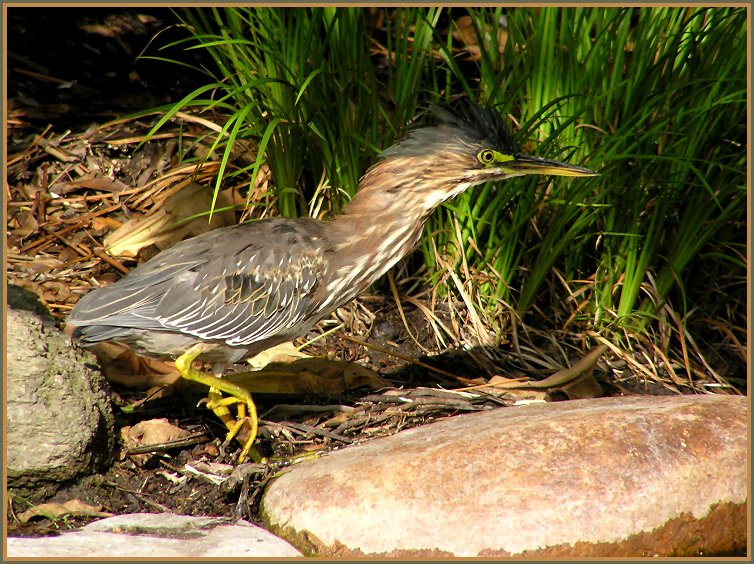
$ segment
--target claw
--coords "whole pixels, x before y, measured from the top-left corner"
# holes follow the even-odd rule
[[[251,448],[258,432],[258,420],[256,408],[249,391],[234,383],[215,376],[192,368],[192,363],[202,351],[201,346],[195,346],[178,358],[174,363],[182,378],[207,385],[210,389],[208,396],[207,406],[221,419],[230,432],[226,437],[226,444],[235,438],[242,425],[248,421],[251,427],[249,438],[243,446],[237,462],[242,463],[249,454],[254,460],[262,458]],[[234,417],[228,409],[228,405],[239,405],[238,417]],[[221,392],[225,393],[232,397],[223,398]],[[244,412],[248,408],[248,417]]]

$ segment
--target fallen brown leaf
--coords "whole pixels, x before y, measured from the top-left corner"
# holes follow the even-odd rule
[[[22,513],[18,517],[21,522],[25,523],[36,517],[50,519],[57,519],[68,516],[99,517],[109,517],[114,514],[102,511],[102,506],[95,506],[89,505],[77,499],[73,499],[64,503],[45,503],[37,505]]]
[[[491,377],[487,384],[475,387],[472,389],[483,389],[487,391],[491,389],[504,394],[509,394],[521,399],[532,400],[544,400],[547,394],[547,390],[517,389],[514,387],[521,384],[521,380],[508,378],[496,375]]]
[[[23,238],[27,237],[33,233],[38,229],[38,223],[33,214],[29,211],[21,211],[15,215],[13,220],[10,225],[13,230],[14,235]],[[16,224],[18,227],[13,228]]]
[[[302,358],[312,358],[308,354],[300,352],[291,342],[287,342],[272,347],[256,355],[248,360],[248,363],[255,368],[261,369],[274,362],[281,363],[290,363]]]
[[[129,220],[103,240],[107,251],[111,256],[135,257],[141,249],[153,245],[163,250],[188,237],[192,237],[219,227],[235,224],[235,214],[231,189],[219,193],[211,221],[206,214],[211,210],[213,193],[212,188],[196,183],[192,183],[166,199],[151,216]]]
[[[70,292],[70,288],[67,283],[59,281],[52,280],[41,283],[43,289],[44,287],[43,299],[49,303],[73,303],[76,301],[77,297]]]
[[[584,377],[570,384],[564,385],[561,390],[563,392],[572,400],[577,399],[588,399],[601,397],[605,395],[605,391],[603,387],[591,373],[583,375]]]
[[[241,385],[251,392],[262,393],[297,394],[338,394],[350,389],[365,387],[376,390],[386,387],[390,384],[384,380],[376,373],[358,364],[347,361],[337,361],[316,357],[309,357],[284,363],[276,362],[268,365],[262,370],[224,375],[224,378]]]
[[[166,418],[142,421],[133,426],[126,426],[121,429],[122,449],[120,453],[120,460],[127,456],[136,463],[144,464],[152,457],[154,453],[134,454],[129,454],[130,450],[142,447],[157,446],[176,441],[192,434],[187,431],[169,423]]]
[[[105,217],[100,216],[92,218],[92,229],[95,231],[111,230],[115,230],[119,228],[122,224],[122,222],[110,217]]]
[[[466,49],[473,60],[479,60],[481,57],[481,50],[479,44],[479,40],[470,16],[466,15],[454,20],[452,34],[455,39],[463,44]],[[492,38],[492,26],[487,23],[482,31],[484,45],[486,51],[497,50],[504,52],[507,39],[507,32],[501,25],[497,31],[497,37]]]
[[[133,426],[126,426],[121,429],[121,436],[125,448],[128,449],[140,446],[146,446],[166,443],[186,436],[190,434],[189,432],[172,424],[166,418],[156,419],[142,421]]]
[[[104,370],[105,375],[108,381],[120,384],[133,389],[147,389],[158,386],[170,385],[180,378],[179,374],[173,362],[150,359],[136,355],[128,348],[117,343],[103,342],[89,348],[97,357]]]
[[[536,381],[520,381],[520,380],[505,382],[506,379],[498,376],[492,378],[488,384],[492,385],[494,379],[496,386],[505,390],[510,393],[515,393],[519,390],[533,391],[538,390],[545,392],[558,390],[563,392],[571,399],[580,399],[601,397],[605,391],[593,375],[594,368],[598,360],[608,349],[607,345],[602,344],[593,348],[570,367],[558,371],[544,380]]]
[[[82,179],[67,183],[71,188],[85,188],[94,190],[118,193],[123,191],[129,189],[129,186],[119,180],[115,180],[101,176],[86,179]]]

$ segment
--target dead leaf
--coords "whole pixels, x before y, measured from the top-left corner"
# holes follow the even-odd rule
[[[134,448],[140,446],[147,446],[167,443],[189,435],[189,432],[172,424],[166,418],[156,419],[142,421],[131,427],[126,426],[121,429],[121,438],[126,449]]]
[[[23,184],[23,183],[16,186],[29,202],[36,200],[38,191],[40,191],[38,187],[31,184]]]
[[[105,37],[116,37],[116,32],[108,26],[101,24],[88,24],[80,26],[81,30],[91,34],[99,35]]]
[[[527,381],[523,382],[519,380],[505,382],[503,377],[494,377],[490,381],[490,385],[494,379],[497,383],[496,386],[504,389],[510,393],[515,393],[520,390],[530,391],[535,390],[540,390],[544,393],[558,390],[567,394],[570,399],[581,399],[599,397],[604,394],[603,388],[593,376],[593,370],[598,360],[608,349],[607,345],[601,344],[592,349],[570,367],[560,370],[543,380]]]
[[[111,256],[135,257],[141,249],[154,244],[162,251],[183,240],[217,228],[235,224],[232,190],[228,189],[219,193],[212,219],[208,220],[208,213],[212,205],[213,190],[197,183],[193,183],[165,199],[154,214],[145,218],[139,218],[128,221],[106,238],[104,242],[107,251]]]
[[[561,390],[572,400],[577,399],[590,399],[604,396],[605,392],[602,386],[591,373],[589,373],[584,375],[584,377],[570,384],[563,386]]]
[[[166,418],[142,421],[131,427],[126,426],[121,429],[121,436],[123,447],[120,453],[120,460],[127,456],[139,465],[144,464],[155,456],[155,452],[130,453],[128,452],[138,448],[153,447],[155,451],[159,451],[172,443],[177,443],[193,434],[170,423]],[[204,440],[207,438],[202,436],[199,440]]]
[[[509,394],[521,399],[543,401],[547,394],[547,390],[516,389],[515,386],[521,385],[521,380],[503,377],[504,376],[495,375],[490,378],[486,385],[472,388],[488,391],[493,391],[493,393]]]
[[[345,361],[336,361],[318,357],[309,357],[285,363],[278,362],[267,365],[264,369],[251,372],[228,374],[224,378],[239,384],[253,393],[302,394],[336,394],[363,386],[377,391],[390,385],[376,373],[356,363]]]
[[[94,178],[82,179],[75,181],[61,180],[52,184],[49,190],[50,193],[58,196],[64,196],[81,189],[87,189],[115,193],[119,193],[129,187],[122,182],[109,179],[105,177],[96,177]],[[68,156],[69,161],[71,158],[78,160],[73,156]]]
[[[30,280],[25,278],[21,278],[14,280],[14,284],[31,292],[37,295],[40,300],[46,306],[43,297],[44,290],[41,285]]]
[[[41,285],[44,289],[43,298],[46,302],[51,303],[62,304],[76,301],[77,297],[70,292],[70,288],[67,283],[59,281],[52,280],[41,283]]]
[[[119,228],[122,224],[122,222],[110,217],[97,216],[92,219],[92,229],[97,232],[107,230],[114,230]]]
[[[77,180],[69,183],[72,188],[86,188],[99,191],[119,193],[130,188],[128,185],[118,180],[111,179],[106,177],[99,176],[93,178]]]
[[[352,416],[350,412],[345,411],[337,413],[332,417],[323,422],[322,426],[326,428],[332,428],[337,427],[346,421]]]
[[[26,118],[53,121],[72,110],[74,106],[67,104],[44,104],[37,107],[31,106],[24,108],[24,114]]]
[[[18,517],[21,522],[25,523],[36,517],[44,518],[53,520],[68,516],[93,517],[109,517],[114,514],[102,511],[102,506],[95,506],[89,505],[77,499],[73,499],[64,503],[45,503],[37,505],[22,513]]]
[[[116,383],[135,389],[147,389],[158,386],[170,385],[180,378],[179,374],[172,361],[163,361],[142,357],[135,354],[127,347],[116,343],[102,342],[87,349],[96,355],[104,370],[105,375],[108,381]]]
[[[64,264],[58,257],[50,256],[36,256],[32,264],[31,269],[34,272],[39,272],[51,270],[51,269],[60,267]],[[79,253],[75,253],[77,257]]]
[[[19,213],[15,214],[14,219],[18,226],[13,229],[13,234],[21,238],[25,238],[38,230],[38,223],[33,214],[29,211],[20,211]]]
[[[64,247],[60,252],[57,257],[61,262],[61,264],[68,263],[66,262],[72,261],[80,256],[75,250],[69,247]]]
[[[250,365],[256,369],[261,369],[274,362],[281,363],[289,363],[302,358],[311,358],[311,356],[298,350],[292,342],[287,342],[272,347],[247,360]]]

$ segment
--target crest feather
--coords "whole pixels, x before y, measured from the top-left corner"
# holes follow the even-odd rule
[[[443,123],[453,125],[463,130],[465,134],[482,142],[486,142],[493,147],[507,154],[514,154],[513,138],[502,117],[495,109],[474,104],[467,99],[463,99],[453,106],[446,104],[436,104],[431,107],[431,112]]]
[[[496,110],[473,103],[465,98],[452,105],[440,103],[430,105],[430,113],[439,122],[434,125],[421,125],[409,132],[408,136],[400,140],[380,154],[380,158],[395,156],[423,156],[433,148],[439,150],[456,149],[461,145],[483,148],[492,148],[506,154],[515,154],[513,138],[502,117]]]

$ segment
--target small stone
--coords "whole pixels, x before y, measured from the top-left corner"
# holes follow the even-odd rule
[[[262,500],[262,516],[269,528],[308,554],[321,556],[458,557],[690,556],[741,553],[746,550],[747,449],[746,397],[709,395],[701,396],[604,398],[506,408],[454,417],[330,454],[320,459],[298,465],[272,482]]]
[[[386,319],[382,318],[377,320],[373,325],[371,336],[374,338],[389,341],[399,337],[400,331]]]
[[[266,557],[294,557],[302,555],[285,541],[276,537],[267,531],[244,521],[225,518],[203,518],[164,513],[160,514],[133,514],[114,517],[94,522],[77,531],[65,533],[54,537],[16,538],[7,538],[7,553],[9,557],[53,558],[62,557],[93,558],[116,557],[144,558],[151,557]]]

